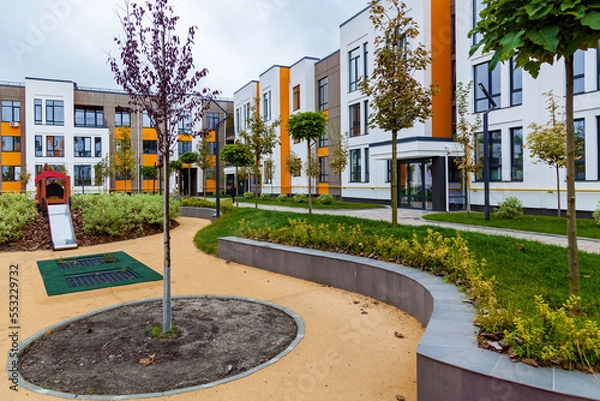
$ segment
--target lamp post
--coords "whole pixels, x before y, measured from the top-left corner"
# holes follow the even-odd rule
[[[219,104],[217,100],[214,100],[214,104],[225,114],[224,118],[220,120],[216,123],[215,132],[215,163],[216,175],[215,179],[216,187],[216,218],[220,218],[220,176],[219,149],[219,132],[220,126],[228,120],[230,116],[224,108]]]
[[[487,110],[483,112],[483,117],[484,141],[483,145],[484,149],[483,151],[484,155],[484,167],[483,171],[484,179],[484,207],[485,221],[490,221],[490,190],[489,186],[490,182],[490,160],[491,154],[488,121],[488,115],[497,105],[487,90],[481,82],[478,86],[489,101],[490,106]]]

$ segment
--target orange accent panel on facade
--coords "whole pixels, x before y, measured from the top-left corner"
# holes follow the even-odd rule
[[[21,183],[17,181],[16,182],[12,181],[8,182],[2,182],[2,191],[3,193],[8,192],[21,192],[22,188]]]
[[[157,138],[157,134],[156,129],[152,128],[142,128],[142,139],[145,140],[156,140]]]
[[[1,125],[1,131],[3,136],[21,136],[21,124],[23,123],[18,123],[18,125],[14,127],[13,126],[12,127],[10,122],[2,122]]]
[[[21,166],[21,153],[19,152],[2,152],[2,165],[5,166]]]
[[[329,184],[327,183],[318,183],[317,186],[319,195],[324,194],[329,194]]]
[[[452,138],[452,94],[453,90],[452,83],[452,56],[451,52],[452,46],[451,7],[451,0],[436,0],[431,2],[431,40],[432,60],[431,69],[433,82],[438,82],[439,87],[439,91],[437,95],[433,96],[432,103],[433,114],[432,121],[432,137]]]
[[[142,157],[142,165],[145,166],[154,166],[156,162],[157,164],[158,162],[158,155],[156,154],[143,154]]]
[[[290,138],[287,129],[287,125],[290,113],[289,87],[290,73],[290,69],[286,67],[280,67],[280,118],[281,122],[280,127],[280,143],[281,141],[280,153],[281,167],[280,165],[281,187],[281,193],[290,194],[291,192],[291,179],[290,174],[287,170],[285,161],[290,153]]]

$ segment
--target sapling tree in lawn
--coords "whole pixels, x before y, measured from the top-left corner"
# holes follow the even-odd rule
[[[268,158],[270,159],[265,160],[263,168],[264,170],[265,180],[271,183],[271,194],[273,194],[273,181],[275,174],[275,164],[273,158]]]
[[[99,186],[103,186],[103,191],[105,188],[106,179],[110,177],[111,175],[110,158],[107,156],[104,158],[94,166],[94,185]]]
[[[220,153],[220,159],[226,163],[235,167],[235,174],[234,183],[236,190],[239,188],[239,168],[252,165],[254,158],[251,148],[247,144],[239,142],[232,144],[228,144],[223,147]],[[238,206],[238,196],[236,196],[236,206]]]
[[[308,111],[306,112],[299,112],[294,114],[289,118],[287,126],[288,131],[293,139],[299,141],[306,140],[307,148],[307,164],[306,169],[308,185],[308,206],[309,214],[312,214],[312,181],[316,171],[313,167],[315,160],[314,152],[311,149],[314,142],[327,133],[327,120],[324,114],[320,111],[314,112]],[[318,176],[318,169],[316,175]],[[317,167],[318,168],[318,160]]]
[[[134,149],[131,142],[131,138],[130,129],[127,127],[121,130],[119,135],[115,138],[115,150],[110,165],[112,170],[119,178],[124,180],[124,192],[127,193],[127,181],[132,180],[135,178],[137,166],[137,161]]]
[[[547,109],[550,114],[550,119],[547,123],[540,125],[533,123],[528,128],[532,130],[527,136],[527,148],[529,148],[531,156],[534,159],[533,164],[543,163],[555,168],[556,175],[557,195],[557,211],[559,221],[561,217],[561,201],[560,196],[561,192],[560,185],[560,169],[566,167],[566,130],[565,121],[557,119],[559,106],[557,105],[556,98],[552,92],[544,93],[548,97],[547,104]]]
[[[330,152],[329,159],[329,166],[332,172],[339,177],[346,168],[348,164],[349,159],[348,140],[347,135],[342,136],[338,125],[337,129],[329,131],[329,148]],[[340,201],[342,192],[340,186],[339,190]]]
[[[398,191],[397,140],[399,131],[413,127],[417,122],[424,123],[432,114],[432,97],[437,91],[437,84],[424,85],[416,75],[426,70],[431,62],[430,53],[422,43],[416,44],[411,43],[419,36],[418,24],[408,15],[407,6],[398,0],[371,0],[371,13],[370,18],[378,34],[374,42],[375,46],[374,57],[375,65],[371,76],[361,80],[359,86],[362,93],[371,96],[372,112],[369,119],[369,126],[391,132],[392,163],[391,192],[392,214],[392,227],[397,227],[398,203]]]
[[[159,154],[163,171],[164,198],[163,213],[164,254],[163,267],[164,274],[163,309],[163,320],[162,329],[164,333],[170,331],[172,324],[171,301],[171,251],[169,217],[169,176],[168,171],[171,153],[175,148],[178,138],[178,124],[182,121],[186,121],[192,129],[198,125],[212,98],[218,93],[205,88],[198,90],[197,88],[201,81],[208,73],[207,68],[195,69],[192,48],[197,27],[188,27],[186,38],[182,39],[176,34],[176,26],[179,20],[168,0],[153,0],[139,4],[126,0],[122,9],[124,15],[120,17],[123,33],[121,37],[116,37],[115,41],[120,51],[119,58],[109,57],[109,63],[117,83],[130,95],[135,108],[145,111],[157,133]],[[195,137],[201,132],[192,132]]]
[[[188,175],[187,173],[188,182],[187,193],[183,195],[185,195],[191,197],[191,166],[198,161],[198,154],[194,152],[186,152],[181,155],[180,155],[179,159],[183,164],[187,165],[187,169]]]
[[[198,166],[202,171],[203,181],[203,188],[204,198],[206,201],[206,196],[207,188],[206,184],[207,180],[207,170],[215,165],[214,158],[211,154],[209,144],[206,137],[204,137],[197,143],[197,152],[198,158],[196,162]]]
[[[261,161],[263,156],[272,155],[274,147],[278,144],[276,128],[280,125],[280,120],[276,120],[271,123],[265,122],[263,118],[257,110],[257,105],[260,99],[255,99],[255,103],[251,106],[250,115],[247,121],[248,130],[244,130],[239,133],[239,137],[250,147],[253,155],[252,174],[257,184],[258,191],[255,195],[255,208],[258,208],[258,192],[262,187]]]
[[[476,135],[480,130],[481,120],[478,114],[472,122],[469,118],[469,105],[468,98],[470,95],[472,87],[472,81],[466,85],[462,82],[458,82],[456,87],[455,96],[458,119],[456,124],[455,141],[462,146],[463,155],[455,159],[457,167],[461,172],[461,179],[462,185],[466,187],[470,181],[471,174],[481,171],[481,163],[474,160],[473,155],[475,149]],[[470,199],[468,195],[468,191],[465,191],[467,212],[470,212]]]
[[[302,165],[302,161],[301,160],[295,152],[291,151],[288,156],[287,156],[285,161],[286,169],[289,173],[291,177],[301,176]]]
[[[575,166],[576,150],[574,130],[573,109],[574,80],[573,57],[577,50],[584,50],[596,47],[600,38],[600,2],[584,0],[483,0],[484,8],[480,14],[481,18],[470,34],[479,33],[482,38],[471,50],[471,55],[480,50],[484,53],[494,53],[489,67],[492,71],[499,62],[515,57],[516,68],[520,67],[529,72],[535,79],[538,75],[542,64],[552,64],[560,59],[564,60],[566,88],[565,92],[566,138],[567,202],[569,278],[570,293],[576,296],[580,295],[580,286],[576,220]]]

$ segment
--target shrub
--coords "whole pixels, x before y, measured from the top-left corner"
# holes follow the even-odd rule
[[[523,206],[521,200],[516,197],[506,197],[498,204],[498,208],[494,208],[494,213],[498,218],[507,219],[513,219],[523,215]]]
[[[318,204],[326,205],[331,204],[335,201],[335,199],[332,195],[328,194],[321,194],[316,200]]]
[[[222,214],[225,214],[235,209],[232,199],[224,199],[220,201],[220,209]],[[216,208],[216,203],[214,207]]]
[[[16,193],[7,193],[0,195],[0,244],[4,244],[18,241],[22,236],[24,228],[35,219],[37,213],[36,208],[36,201],[26,194]]]
[[[307,195],[303,193],[296,193],[295,195],[294,193],[293,199],[295,203],[302,203],[307,201]]]
[[[254,193],[250,191],[246,191],[243,195],[244,198],[248,200],[250,200],[254,199],[255,195]]]
[[[281,194],[279,194],[276,199],[279,202],[286,202],[288,199],[288,195],[283,193]]]
[[[593,211],[593,216],[594,220],[597,225],[600,225],[600,202],[599,202],[594,212]]]
[[[271,200],[271,195],[267,193],[263,193],[260,195],[260,199],[262,200],[266,200],[267,201]]]

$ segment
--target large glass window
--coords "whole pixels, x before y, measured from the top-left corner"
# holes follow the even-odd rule
[[[502,181],[502,138],[501,131],[489,131],[490,139],[490,181]],[[484,161],[483,149],[484,151],[483,140],[483,134],[481,133],[477,135],[477,143],[478,143],[476,155],[476,160],[483,166]],[[483,168],[477,173],[477,180],[483,180]]]
[[[8,101],[4,100],[2,103],[2,122],[20,122],[20,101]]]
[[[575,137],[575,179],[582,181],[586,179],[585,154],[585,119],[574,119]]]
[[[365,125],[364,126],[364,133],[366,136],[369,132],[369,101],[367,100],[366,99],[363,103],[363,109]]]
[[[116,110],[115,115],[115,126],[118,127],[131,127],[131,113],[125,110]]]
[[[349,52],[349,92],[356,91],[358,89],[359,73],[360,48],[357,48]]]
[[[78,185],[89,186],[91,185],[91,165],[74,165],[74,181],[73,185],[76,186]]]
[[[178,153],[180,157],[183,153],[189,152],[192,152],[192,142],[190,141],[178,141]]]
[[[34,99],[34,122],[36,125],[40,125],[43,123],[42,108],[42,100],[40,99]]]
[[[206,124],[205,128],[209,129],[210,130],[216,130],[218,122],[220,121],[220,117],[219,113],[211,112],[207,112],[204,117],[206,120]]]
[[[91,137],[74,137],[74,157],[92,157],[92,144]]]
[[[34,139],[35,141],[35,156],[38,157],[42,157],[43,155],[43,137],[40,135],[36,135]]]
[[[350,151],[350,182],[361,182],[362,180],[361,152],[361,149],[354,149]]]
[[[300,85],[297,85],[293,87],[293,110],[295,111],[300,109]]]
[[[365,148],[364,151],[364,155],[365,173],[365,177],[364,182],[369,182],[370,180],[370,161],[369,148]]]
[[[46,125],[64,125],[64,102],[57,100],[46,100]]]
[[[351,137],[357,136],[361,135],[361,122],[360,103],[357,103],[349,106],[349,132]]]
[[[75,126],[84,127],[104,127],[104,114],[102,108],[77,107],[75,110]]]
[[[483,0],[472,0],[473,2],[473,27],[475,27],[481,18],[480,15],[481,12],[485,7],[483,3]],[[482,38],[481,34],[476,32],[473,36],[473,44],[477,44]]]
[[[266,121],[270,121],[272,117],[271,110],[271,91],[270,91],[263,93],[263,120]]]
[[[241,110],[242,109],[238,108],[236,110],[235,124],[236,128],[236,132],[239,132],[241,129]]]
[[[191,115],[186,115],[183,119],[178,122],[178,133],[181,134],[191,134],[192,132],[192,120]]]
[[[510,132],[511,138],[511,181],[523,181],[523,129],[520,127],[516,128],[511,128]]]
[[[368,75],[368,43],[364,43],[363,46],[363,76],[366,78]]]
[[[101,138],[97,137],[93,139],[95,140],[94,141],[95,157],[100,158],[102,157],[102,143]]]
[[[142,115],[142,124],[143,128],[153,128],[153,124],[149,116],[145,110]]]
[[[327,147],[328,145],[328,135],[327,133],[325,134],[319,138],[319,145],[317,145],[321,148]]]
[[[20,152],[21,150],[21,138],[17,136],[2,136],[1,140],[2,144],[2,151],[5,152]]]
[[[475,112],[478,113],[483,112],[490,108],[491,104],[479,86],[481,83],[489,93],[498,107],[500,107],[501,93],[500,63],[498,64],[494,70],[489,71],[489,63],[485,63],[474,66],[475,85],[474,89],[475,97]]]
[[[573,56],[574,90],[574,94],[583,93],[585,90],[585,50],[577,50]]]
[[[324,183],[329,181],[328,177],[329,173],[329,164],[328,157],[326,156],[324,157],[320,157],[319,160],[319,170],[320,168],[319,182],[320,182]]]
[[[157,154],[158,152],[158,148],[157,141],[155,140],[143,140],[142,146],[143,150],[143,154]]]
[[[19,180],[19,177],[21,173],[21,167],[19,166],[2,166],[2,181],[9,182],[14,182]]]
[[[319,109],[320,111],[324,111],[328,109],[328,77],[327,77],[320,79],[318,82],[318,99]]]
[[[64,136],[46,136],[46,157],[64,157]]]
[[[522,104],[522,88],[523,90],[522,81],[522,68],[516,68],[515,60],[513,56],[510,61],[510,67],[511,71],[510,80],[511,106],[516,106]]]

